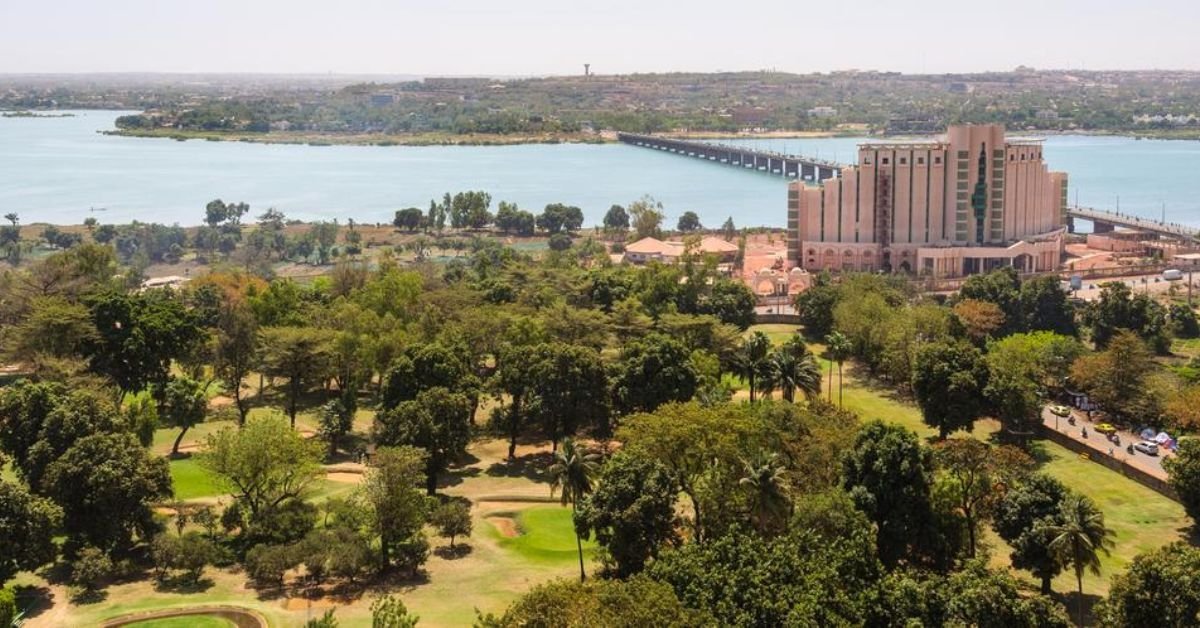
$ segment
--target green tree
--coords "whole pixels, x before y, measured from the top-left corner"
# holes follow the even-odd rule
[[[1059,481],[1047,475],[1038,473],[1032,475],[1006,492],[997,505],[993,518],[993,525],[997,533],[1013,548],[1010,557],[1013,567],[1030,571],[1041,583],[1041,594],[1049,594],[1051,590],[1051,580],[1065,568],[1063,557],[1050,549],[1050,542],[1053,538],[1052,529],[1062,523],[1061,504],[1070,493]]]
[[[662,203],[648,196],[644,196],[628,206],[628,213],[632,227],[636,234],[636,238],[655,237],[661,236],[661,226],[664,216]]]
[[[685,211],[679,218],[677,224],[677,230],[682,233],[692,233],[704,229],[697,214],[692,211]]]
[[[319,435],[329,444],[329,457],[331,458],[336,455],[338,444],[352,428],[354,416],[340,400],[331,400],[322,406],[318,412]]]
[[[934,477],[931,450],[921,445],[917,435],[901,426],[886,424],[878,420],[866,424],[856,436],[853,449],[844,456],[842,462],[842,486],[850,494],[858,508],[864,512],[877,527],[878,556],[885,566],[894,566],[903,558],[918,553],[924,536],[932,526],[931,491]]]
[[[785,468],[777,453],[765,454],[761,453],[752,461],[743,461],[744,474],[739,480],[739,484],[748,492],[753,524],[760,534],[766,535],[778,529],[790,513],[791,505],[788,493]]]
[[[613,204],[606,213],[603,220],[603,224],[606,231],[620,233],[627,231],[630,227],[630,221],[629,216],[624,207]]]
[[[427,453],[411,446],[383,447],[377,449],[363,482],[363,494],[370,509],[372,530],[379,539],[381,556],[380,565],[385,571],[392,567],[393,550],[402,559],[404,547],[419,538],[423,540],[422,529],[426,521],[428,507],[426,499],[417,488],[425,473]]]
[[[840,332],[835,331],[825,337],[826,347],[830,361],[830,390],[829,399],[832,403],[832,386],[833,378],[832,367],[836,363],[838,370],[839,394],[839,407],[842,407],[842,402],[843,398],[842,391],[843,382],[842,375],[843,362],[851,356],[853,348],[848,338]]]
[[[1073,338],[1046,331],[1014,334],[990,343],[985,359],[988,370],[988,381],[984,393],[996,416],[1010,433],[1031,434],[1034,425],[1040,423],[1043,400],[1048,394],[1063,388],[1070,366],[1083,352],[1083,346]]]
[[[737,230],[731,215],[723,224],[721,229],[723,237],[726,241],[732,241],[737,234]]]
[[[224,385],[225,391],[233,397],[238,414],[239,425],[244,425],[249,408],[243,393],[246,386],[246,379],[251,373],[258,359],[258,324],[252,308],[241,300],[221,305],[218,316],[213,361],[214,372]]]
[[[323,380],[329,373],[332,333],[322,328],[297,327],[276,327],[263,329],[260,336],[260,352],[263,371],[269,376],[286,380],[286,399],[285,408],[293,428],[301,397],[309,388]]]
[[[1146,342],[1158,353],[1164,353],[1169,349],[1166,331],[1166,311],[1146,293],[1134,294],[1131,288],[1122,282],[1102,283],[1100,296],[1084,311],[1083,321],[1091,327],[1093,340],[1099,348],[1106,348],[1111,340],[1117,336],[1120,330],[1125,330],[1133,333]]]
[[[178,455],[179,447],[184,436],[190,428],[204,421],[208,406],[208,401],[203,384],[185,376],[172,378],[163,390],[160,416],[166,419],[168,425],[179,428],[180,432],[172,445],[172,455]]]
[[[422,225],[424,214],[419,208],[411,207],[396,211],[393,223],[398,229],[404,229],[410,232],[415,232]]]
[[[378,598],[371,603],[372,623],[372,628],[415,628],[420,618],[410,613],[400,598],[388,595]]]
[[[823,338],[833,331],[834,322],[833,315],[841,296],[840,287],[832,285],[828,273],[823,272],[816,275],[811,286],[797,294],[793,303],[807,334],[811,337]]]
[[[1162,466],[1168,472],[1168,480],[1171,486],[1176,492],[1187,513],[1192,518],[1194,526],[1200,519],[1200,440],[1189,438],[1180,440],[1178,448],[1174,455],[1163,460]]]
[[[93,370],[112,379],[123,393],[136,392],[152,384],[164,385],[167,381],[172,361],[187,356],[204,337],[196,315],[168,290],[153,290],[135,294],[107,293],[91,298],[88,303],[94,325],[99,334],[98,340],[88,345],[87,353]]]
[[[818,397],[821,391],[821,375],[820,364],[799,335],[794,335],[771,353],[772,364],[771,372],[777,380],[774,386],[781,389],[783,398],[790,402],[795,401],[795,394],[798,390],[804,397],[810,401]]]
[[[593,490],[599,465],[599,455],[588,453],[585,447],[576,445],[574,439],[568,438],[564,440],[560,451],[556,452],[554,462],[548,470],[551,481],[551,495],[557,490],[560,494],[560,503],[564,506],[571,503],[574,516],[578,517],[579,503]],[[577,546],[579,557],[581,583],[585,578],[585,573],[580,528],[576,526]]]
[[[954,505],[956,511],[961,515],[968,534],[970,557],[975,558],[979,526],[991,517],[994,507],[1003,494],[1004,488],[1028,473],[1033,463],[1023,452],[1011,447],[993,447],[971,437],[944,440],[934,449],[935,461],[941,472],[936,485],[937,492]]]
[[[584,583],[556,580],[532,588],[511,604],[500,617],[489,615],[481,617],[477,623],[480,628],[519,628],[531,626],[607,628],[638,628],[651,625],[666,628],[710,628],[717,625],[710,614],[684,607],[670,586],[643,577],[626,580],[595,580]]]
[[[1114,533],[1105,524],[1103,514],[1089,498],[1081,495],[1071,495],[1061,503],[1062,521],[1050,528],[1051,538],[1049,548],[1064,557],[1064,561],[1073,568],[1077,579],[1077,601],[1078,625],[1084,626],[1082,578],[1085,571],[1089,571],[1096,575],[1100,575],[1100,553],[1108,555]]]
[[[239,507],[245,509],[252,524],[257,522],[263,514],[288,502],[302,499],[306,491],[321,473],[322,446],[318,441],[307,439],[289,427],[282,416],[275,415],[256,418],[247,422],[242,429],[225,428],[207,438],[205,447],[198,455],[199,464],[218,478],[226,489],[233,493]]]
[[[1071,337],[1078,336],[1078,331],[1075,316],[1075,310],[1069,299],[1069,294],[1064,290],[1058,277],[1052,276],[1041,276],[1026,280],[1020,285],[1019,298],[1023,329],[1030,332],[1045,331]]]
[[[764,378],[770,380],[772,376],[770,356],[771,344],[769,339],[762,331],[755,331],[744,340],[738,354],[737,363],[738,374],[744,378],[748,384],[751,404],[756,400],[756,393],[761,391],[759,385]]]
[[[1155,420],[1160,413],[1159,399],[1151,393],[1147,380],[1157,365],[1145,343],[1133,332],[1121,330],[1115,333],[1102,352],[1082,356],[1075,360],[1069,373],[1073,383],[1084,391],[1102,408],[1120,421],[1131,423]]]
[[[167,460],[151,455],[133,436],[126,434],[96,434],[81,439],[47,468],[43,484],[46,495],[55,501],[63,510],[63,528],[73,544],[92,545],[107,550],[121,550],[129,548],[133,533],[148,541],[156,527],[152,506],[172,495],[171,480]]]
[[[373,432],[373,440],[379,445],[389,447],[400,445],[410,445],[427,451],[425,475],[426,493],[431,496],[436,494],[438,475],[446,470],[453,460],[465,453],[470,437],[470,402],[465,396],[451,392],[441,386],[419,392],[415,400],[402,402],[392,409],[383,411],[377,417]]]
[[[382,404],[384,408],[396,407],[400,402],[415,399],[421,391],[439,387],[460,392],[474,383],[469,381],[470,375],[470,367],[460,352],[440,343],[428,343],[410,347],[400,356],[393,361],[386,375],[382,395]]]
[[[536,226],[552,235],[562,232],[572,232],[577,231],[581,228],[583,221],[583,214],[581,209],[577,207],[564,205],[560,203],[554,203],[546,206],[543,213],[536,218]]]
[[[31,494],[20,484],[0,480],[0,591],[4,591],[3,585],[20,571],[33,571],[54,559],[57,553],[53,537],[61,523],[63,515],[62,509],[49,500]]]
[[[1138,555],[1125,573],[1114,577],[1108,598],[1100,602],[1095,609],[1100,625],[1113,628],[1132,628],[1142,626],[1160,626],[1174,628],[1183,628],[1195,625],[1200,617],[1200,550],[1184,543],[1177,542]]]
[[[923,346],[917,353],[913,374],[912,387],[926,424],[939,430],[939,438],[944,440],[951,432],[959,429],[970,430],[976,419],[986,411],[986,401],[983,393],[987,382],[987,368],[980,351],[974,347],[964,343],[937,342]]]
[[[469,505],[460,500],[453,500],[442,504],[433,510],[430,517],[430,522],[437,529],[440,536],[450,539],[450,549],[454,548],[455,538],[459,536],[470,536],[473,526]]]
[[[620,408],[627,412],[634,411],[652,411],[663,403],[688,400],[694,395],[697,384],[697,376],[690,360],[690,354],[681,343],[656,333],[623,345],[620,358],[614,370],[614,395]]]
[[[958,301],[972,300],[990,303],[998,307],[1003,316],[1003,326],[997,330],[997,336],[1002,336],[1021,330],[1021,285],[1019,277],[1015,269],[1011,267],[1001,267],[984,274],[972,275],[965,280],[956,297]]]
[[[575,517],[576,531],[581,536],[594,535],[599,545],[614,562],[616,575],[625,578],[641,572],[649,560],[657,556],[662,548],[678,545],[680,540],[675,528],[676,486],[668,469],[655,461],[619,453],[604,465],[597,479],[598,487],[580,501]]]

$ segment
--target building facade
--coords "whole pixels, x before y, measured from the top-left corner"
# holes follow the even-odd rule
[[[856,165],[842,168],[840,176],[815,185],[804,181],[791,182],[788,192],[789,263],[813,271],[899,271],[939,277],[954,277],[1008,265],[1026,273],[1056,269],[1062,256],[1067,204],[1067,174],[1049,171],[1042,157],[1042,142],[1035,140],[1006,139],[1002,125],[950,126],[945,139],[861,144]]]

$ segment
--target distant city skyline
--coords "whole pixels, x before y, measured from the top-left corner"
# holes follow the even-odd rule
[[[769,69],[799,73],[853,69],[929,73],[1004,71],[1022,65],[1045,69],[1200,69],[1200,40],[1193,35],[1200,18],[1200,4],[1190,0],[1152,0],[1136,4],[1111,0],[1010,0],[988,12],[960,0],[914,0],[903,4],[882,0],[804,5],[779,0],[739,3],[698,0],[688,4],[617,0],[577,7],[549,0],[459,0],[448,7],[434,0],[344,0],[335,4],[313,0],[213,0],[199,4],[139,0],[81,1],[0,3],[0,73],[81,73],[100,72],[373,74],[526,76],[583,74],[585,62],[595,74],[680,71],[712,72]]]

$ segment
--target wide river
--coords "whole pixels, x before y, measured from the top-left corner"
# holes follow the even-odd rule
[[[87,111],[65,118],[0,118],[0,213],[18,212],[23,222],[79,223],[91,215],[110,224],[135,220],[188,225],[200,223],[205,203],[215,198],[251,203],[253,215],[274,206],[292,218],[389,222],[396,209],[411,206],[425,207],[445,192],[480,189],[536,212],[547,203],[560,202],[583,207],[588,224],[598,223],[610,204],[625,204],[647,194],[664,203],[669,225],[685,210],[696,211],[706,225],[717,226],[731,215],[738,226],[785,225],[786,183],[780,177],[623,145],[531,145],[492,147],[378,147],[282,145],[112,137],[97,132],[111,128],[119,112]],[[1159,219],[1165,206],[1167,220],[1200,226],[1200,142],[1140,140],[1119,137],[1053,136],[1046,140],[1045,156],[1052,168],[1070,173],[1071,201],[1102,208],[1122,211]],[[775,150],[845,161],[851,161],[858,138],[741,141]]]

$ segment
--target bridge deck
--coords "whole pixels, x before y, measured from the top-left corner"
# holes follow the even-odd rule
[[[1069,216],[1086,220],[1145,231],[1178,238],[1188,238],[1200,240],[1200,228],[1193,227],[1176,223],[1167,222],[1115,212],[1079,206],[1073,206],[1068,208],[1067,212]]]
[[[761,150],[750,147],[631,133],[618,133],[618,141],[627,144],[670,152],[684,156],[697,158],[793,178],[820,181],[838,176],[843,165],[837,162],[778,152]]]

